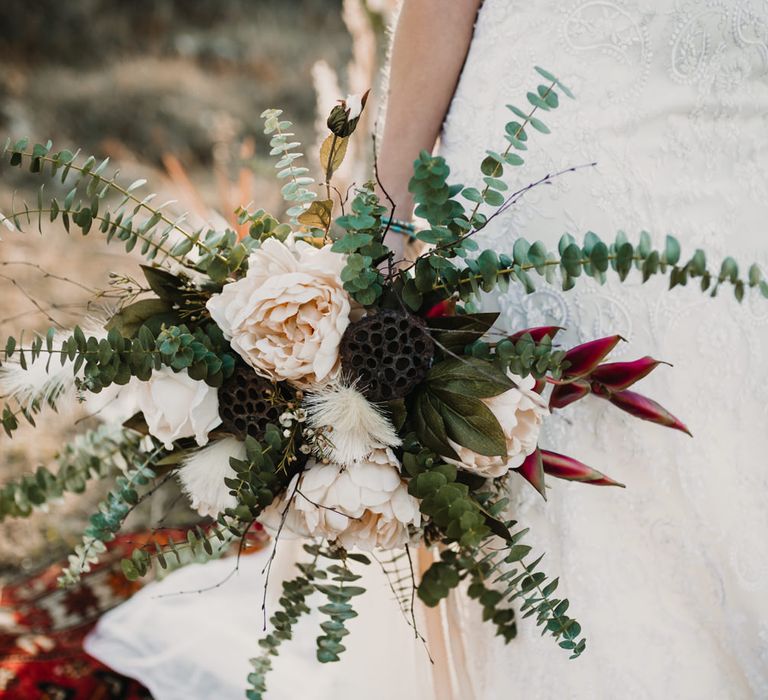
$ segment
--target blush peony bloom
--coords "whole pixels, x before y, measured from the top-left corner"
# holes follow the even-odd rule
[[[532,390],[536,383],[532,376],[524,378],[510,374],[510,378],[518,386],[497,396],[482,400],[499,421],[506,438],[507,450],[506,457],[480,455],[448,439],[459,458],[458,460],[447,460],[468,471],[476,473],[488,478],[500,477],[510,470],[521,466],[527,456],[535,451],[543,418],[549,413],[543,398]]]
[[[244,278],[224,286],[221,293],[208,300],[207,308],[235,351],[260,374],[274,380],[284,380],[303,388],[327,382],[338,374],[340,340],[349,322],[351,303],[340,277],[346,257],[331,251],[329,246],[318,249],[303,242],[283,243],[276,239],[268,239],[250,256],[248,272]]]
[[[187,437],[194,437],[199,447],[208,444],[208,433],[221,423],[218,411],[218,399],[217,390],[200,381],[190,378],[186,370],[176,373],[168,367],[153,372],[149,381],[136,383],[135,400],[147,423],[150,434],[162,442],[166,449],[172,449],[174,440]]]
[[[303,473],[294,477],[284,496],[276,501],[263,512],[260,521],[274,533],[279,527],[287,499],[296,492],[287,513],[284,529],[300,537],[322,537],[337,541],[347,549],[357,547],[364,550],[391,549],[405,545],[410,540],[408,526],[419,527],[421,520],[418,501],[408,493],[406,485],[401,478],[397,459],[390,449],[377,449],[365,459],[343,468],[336,464],[324,464],[311,460]]]

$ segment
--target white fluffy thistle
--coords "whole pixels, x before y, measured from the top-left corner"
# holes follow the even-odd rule
[[[54,405],[65,397],[72,397],[75,377],[72,363],[68,361],[62,366],[57,357],[49,358],[48,353],[43,352],[33,361],[27,360],[27,369],[22,368],[18,361],[5,363],[0,370],[0,397],[5,398],[12,398],[24,409],[29,411],[33,403],[47,403]],[[70,334],[58,332],[53,338],[53,347],[60,351],[62,343]]]
[[[183,463],[179,471],[179,479],[183,489],[189,498],[192,506],[201,515],[215,517],[226,509],[237,505],[236,499],[231,495],[229,487],[224,483],[224,479],[235,477],[235,472],[230,463],[230,458],[241,460],[246,457],[245,444],[233,438],[224,438],[202,449],[195,450]]]
[[[303,407],[307,410],[307,423],[314,431],[321,431],[330,444],[327,453],[322,455],[338,465],[349,465],[366,457],[375,449],[400,446],[401,441],[392,425],[382,411],[370,402],[353,385],[338,382],[327,385],[315,393],[308,394],[303,403]]]
[[[34,361],[27,359],[26,369],[22,368],[17,359],[7,363],[0,368],[0,398],[13,398],[21,408],[29,411],[34,403],[47,404],[59,409],[65,400],[73,400],[75,396],[74,387],[76,376],[74,372],[74,363],[67,358],[62,366],[59,356],[64,341],[72,335],[71,331],[57,331],[52,338],[53,357],[44,350]],[[82,326],[85,334],[100,339],[106,337],[107,333],[104,327],[104,319],[93,317],[88,319]],[[82,368],[79,373],[82,377]]]

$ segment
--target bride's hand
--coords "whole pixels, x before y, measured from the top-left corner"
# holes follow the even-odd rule
[[[379,189],[379,196],[386,205],[390,197],[396,206],[392,217],[409,221],[413,211],[413,201],[408,189],[414,161],[421,150],[432,151],[451,101],[471,41],[474,23],[481,0],[404,0],[394,35],[391,56],[389,86],[384,127],[377,163],[379,178],[388,197]],[[387,236],[387,243],[396,253],[395,259],[401,259],[406,248],[407,238],[401,234],[392,232]]]

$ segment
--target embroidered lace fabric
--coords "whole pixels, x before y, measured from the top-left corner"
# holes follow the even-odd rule
[[[686,421],[695,438],[631,419],[599,399],[586,399],[547,422],[543,446],[577,457],[627,484],[626,491],[552,481],[547,504],[519,478],[512,481],[514,512],[531,531],[529,541],[546,554],[542,567],[561,578],[561,587],[589,639],[586,654],[573,662],[528,620],[519,621],[519,637],[505,647],[470,603],[464,606],[462,630],[475,692],[478,698],[768,698],[768,302],[753,293],[739,306],[728,288],[713,300],[690,286],[667,294],[663,282],[598,285],[583,279],[567,294],[543,283],[528,297],[515,288],[486,299],[487,308],[501,308],[503,323],[511,329],[554,323],[569,328],[568,343],[620,332],[629,341],[615,352],[616,359],[649,355],[672,362],[637,386]],[[598,167],[558,178],[553,185],[536,188],[486,229],[479,242],[498,251],[510,251],[517,235],[543,240],[552,250],[565,231],[579,238],[590,229],[609,239],[621,228],[635,241],[644,228],[660,243],[668,231],[680,238],[685,253],[702,246],[718,263],[726,253],[768,269],[768,5],[765,0],[542,0],[532,3],[486,0],[461,80],[443,133],[441,151],[452,167],[451,181],[476,186],[486,147],[503,148],[504,124],[513,118],[505,103],[524,105],[536,64],[556,73],[578,96],[545,118],[553,134],[531,133],[526,166],[507,173],[512,189],[568,166],[597,161]]]

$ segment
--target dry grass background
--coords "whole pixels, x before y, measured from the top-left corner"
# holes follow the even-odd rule
[[[340,0],[160,0],[36,0],[3,0],[0,7],[0,138],[28,136],[33,140],[53,139],[56,148],[83,148],[83,152],[110,157],[128,181],[145,176],[162,201],[186,195],[167,176],[162,160],[170,154],[179,161],[205,206],[217,210],[222,199],[221,181],[238,177],[243,142],[255,144],[249,198],[276,213],[281,206],[258,116],[265,107],[280,106],[295,123],[301,141],[313,144],[316,99],[310,75],[313,64],[321,58],[343,78],[354,44],[342,20]],[[72,278],[80,284],[99,289],[108,287],[110,270],[133,274],[138,261],[121,255],[119,247],[108,248],[95,234],[85,239],[65,233],[57,223],[39,235],[33,224],[24,235],[0,229],[0,340],[21,330],[45,330],[53,320],[68,328],[84,318],[87,293],[75,285],[44,276],[41,270]],[[6,571],[35,564],[45,552],[54,557],[77,540],[90,509],[104,493],[98,486],[84,497],[69,498],[26,520],[10,520],[0,524],[0,568]],[[0,484],[50,461],[58,448],[73,435],[72,414],[60,415],[46,411],[37,430],[25,427],[11,440],[0,436]],[[35,201],[39,178],[0,165],[0,211],[11,211],[11,199]],[[175,499],[170,489],[151,515],[156,519]],[[41,314],[27,295],[56,306]],[[139,512],[133,523],[140,526],[148,514]]]

